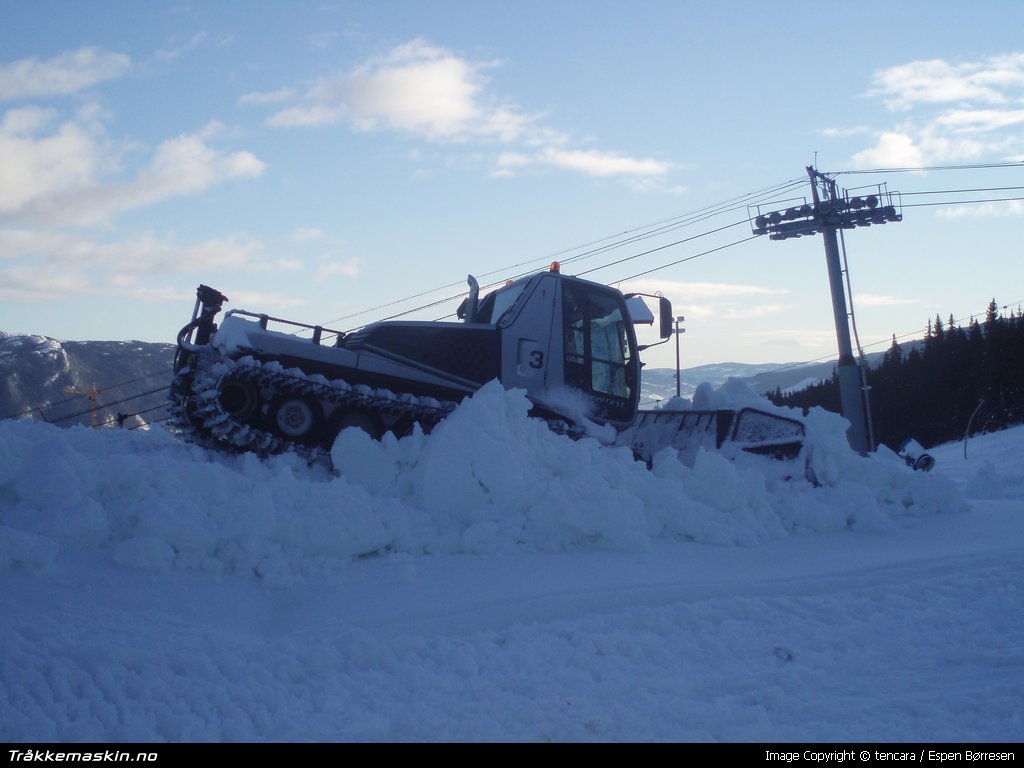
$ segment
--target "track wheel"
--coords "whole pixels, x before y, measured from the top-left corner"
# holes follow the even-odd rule
[[[223,411],[238,422],[244,422],[253,412],[258,402],[258,395],[253,384],[247,381],[230,379],[222,382],[218,395],[219,403]]]
[[[269,414],[270,424],[274,431],[291,442],[307,445],[317,442],[323,428],[323,414],[320,405],[313,399],[296,395],[284,395],[273,402]]]

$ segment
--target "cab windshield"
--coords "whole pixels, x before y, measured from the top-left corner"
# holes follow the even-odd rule
[[[630,362],[629,325],[617,296],[566,284],[563,296],[563,314],[564,320],[566,377],[568,382],[579,388],[598,394],[628,400],[633,394],[628,368]]]

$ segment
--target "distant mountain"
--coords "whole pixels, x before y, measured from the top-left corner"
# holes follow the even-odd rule
[[[831,376],[834,362],[823,363],[751,364],[729,362],[682,369],[681,395],[685,398],[691,398],[697,387],[704,382],[718,387],[729,378],[738,378],[744,380],[758,393],[773,391],[777,386],[784,391],[803,388],[809,383],[816,383]],[[642,373],[642,401],[667,399],[676,395],[676,372],[672,369],[645,369]]]
[[[118,414],[128,414],[124,426],[132,426],[162,418],[173,363],[174,345],[127,341],[58,341],[44,336],[12,335],[0,332],[0,418],[22,417],[49,421],[65,426],[93,423],[91,396],[66,392],[66,390],[92,391],[94,385],[97,390],[96,423],[116,425]]]
[[[836,364],[835,360],[825,362],[753,364],[733,363],[712,364],[683,369],[681,393],[684,398],[691,398],[697,386],[706,382],[717,388],[729,378],[738,378],[745,381],[756,392],[763,394],[779,389],[783,394],[799,391],[809,386],[831,378]],[[673,397],[676,391],[675,369],[648,369],[642,370],[642,401],[648,402]],[[883,361],[885,352],[875,352],[865,355],[870,368],[877,368]],[[921,342],[914,341],[900,345],[905,355],[912,349],[919,349]]]

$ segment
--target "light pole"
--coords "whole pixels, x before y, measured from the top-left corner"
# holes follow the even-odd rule
[[[680,334],[685,332],[685,329],[680,329],[679,324],[685,320],[685,316],[676,316],[675,321],[676,367],[676,397],[681,397],[681,379],[680,356],[680,345],[679,338]]]

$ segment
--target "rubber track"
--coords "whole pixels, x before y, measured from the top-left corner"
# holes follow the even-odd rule
[[[329,380],[318,374],[309,376],[297,368],[286,369],[278,362],[263,363],[249,356],[236,359],[222,357],[210,352],[203,352],[197,368],[195,360],[178,375],[194,374],[191,386],[192,420],[184,412],[187,399],[179,395],[172,395],[171,412],[179,432],[190,441],[223,450],[251,451],[265,456],[290,449],[309,454],[319,454],[323,451],[291,442],[277,434],[237,422],[221,408],[219,394],[222,383],[228,379],[245,381],[254,385],[258,391],[272,390],[275,398],[285,394],[314,398],[328,411],[336,407],[357,408],[371,413],[406,416],[428,428],[438,423],[456,407],[457,403],[393,392],[360,384],[353,385],[341,379]],[[202,420],[198,427],[195,420]]]

